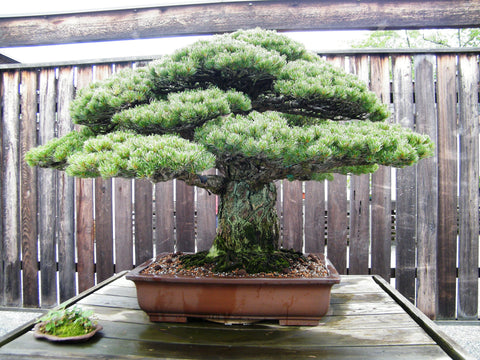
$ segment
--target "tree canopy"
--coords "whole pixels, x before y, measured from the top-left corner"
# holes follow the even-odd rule
[[[215,36],[210,40],[198,42],[141,68],[124,70],[107,79],[80,90],[71,107],[72,119],[82,128],[30,151],[26,156],[29,164],[65,170],[70,176],[146,178],[156,182],[177,178],[190,184],[206,188],[215,193],[222,193],[226,181],[238,180],[266,184],[278,179],[299,180],[322,180],[334,173],[369,173],[375,171],[378,164],[401,167],[410,165],[432,154],[433,144],[428,137],[386,122],[388,111],[362,81],[322,60],[319,56],[309,52],[300,44],[273,31],[256,29]],[[199,175],[210,167],[220,169],[219,175]]]

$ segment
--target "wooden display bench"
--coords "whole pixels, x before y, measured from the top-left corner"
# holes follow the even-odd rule
[[[381,278],[374,276],[342,276],[341,284],[333,286],[330,310],[317,327],[283,327],[273,322],[263,322],[247,325],[224,325],[201,320],[192,320],[184,324],[158,323],[149,322],[147,315],[138,308],[135,286],[122,273],[68,301],[67,305],[74,304],[94,311],[99,322],[105,328],[89,342],[77,344],[57,344],[35,339],[31,331],[34,322],[25,325],[0,340],[0,358],[14,359],[18,358],[41,359],[75,359],[102,358],[129,359],[133,358],[180,359],[339,359],[468,359],[467,353],[438,329],[438,327]]]

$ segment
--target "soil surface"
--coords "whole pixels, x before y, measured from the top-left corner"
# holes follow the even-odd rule
[[[319,256],[312,254],[307,255],[304,259],[292,264],[289,268],[285,268],[282,272],[248,274],[244,269],[241,269],[226,273],[221,273],[212,271],[213,265],[208,264],[202,267],[184,268],[180,260],[181,253],[169,254],[163,257],[159,258],[142,271],[141,274],[164,275],[198,277],[233,277],[256,278],[296,278],[300,277],[305,278],[312,278],[325,277],[329,275],[329,271],[325,265],[323,259]]]

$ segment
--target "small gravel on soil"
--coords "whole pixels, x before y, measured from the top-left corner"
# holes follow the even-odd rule
[[[213,265],[209,264],[201,267],[188,268],[184,268],[179,260],[182,253],[175,253],[169,254],[156,260],[141,272],[143,274],[180,276],[199,277],[222,277],[267,278],[276,278],[280,277],[285,278],[297,277],[310,278],[326,277],[330,274],[324,263],[318,256],[311,254],[305,257],[303,261],[299,261],[280,272],[249,274],[243,269],[236,270],[226,273],[213,272]]]

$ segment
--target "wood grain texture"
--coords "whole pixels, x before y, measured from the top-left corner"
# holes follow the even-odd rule
[[[175,219],[174,196],[174,182],[173,181],[164,182],[155,184],[155,212],[156,224],[155,228],[156,246],[156,253],[169,252],[173,252],[175,244]]]
[[[328,182],[327,209],[328,214],[327,225],[327,256],[340,274],[346,274],[347,270],[347,237],[348,233],[347,226],[348,222],[347,213],[347,176],[336,174],[334,180]]]
[[[439,265],[438,272],[438,310],[437,318],[443,318],[450,319],[455,317],[456,301],[456,272],[457,238],[457,159],[458,155],[457,142],[458,131],[457,126],[457,115],[456,56],[452,55],[437,56],[437,97],[438,139],[437,143],[438,159],[438,248],[437,260]]]
[[[293,249],[297,251],[303,251],[303,198],[302,181],[290,181],[284,180],[283,183],[283,248],[288,249]]]
[[[437,267],[438,207],[438,166],[437,155],[423,160],[417,164],[417,253],[417,307],[429,317],[434,318],[438,301],[437,294]],[[415,57],[416,111],[416,132],[429,135],[435,142],[437,136],[434,77],[434,70],[435,58],[430,55],[420,55]]]
[[[195,219],[194,196],[194,188],[185,184],[183,181],[176,181],[176,250],[184,252],[195,252]]]
[[[75,246],[74,199],[75,195],[74,190],[75,187],[74,178],[67,176],[65,172],[58,172],[58,201],[57,205],[58,213],[57,234],[58,248],[59,294],[60,302],[66,301],[76,295],[76,280]],[[57,129],[58,137],[62,137],[73,130],[73,124],[70,115],[70,105],[74,96],[74,67],[63,67],[58,70],[57,103]]]
[[[4,305],[11,306],[18,306],[22,304],[21,293],[20,260],[20,242],[17,240],[20,228],[19,187],[20,182],[18,170],[19,158],[19,135],[20,127],[19,123],[20,107],[19,85],[20,79],[19,71],[3,72],[3,87],[4,91],[3,104],[2,129],[2,141],[3,149],[1,182],[2,180],[2,209],[3,231],[2,237],[3,243],[2,253],[3,271],[2,275],[4,279],[2,291],[4,295],[3,301]]]
[[[133,231],[132,214],[133,210],[132,197],[132,179],[126,179],[116,178],[113,183],[115,207],[114,209],[115,215],[115,222],[114,226],[115,230],[115,272],[119,272],[123,270],[132,270],[134,262],[133,257]]]
[[[349,274],[368,274],[369,268],[370,232],[370,175],[350,176],[350,196],[349,239]],[[367,86],[369,82],[369,60],[367,56],[358,56],[350,60],[350,71],[360,78]]]
[[[479,150],[478,125],[478,89],[479,73],[477,57],[473,56],[459,55],[459,98],[460,170],[459,219],[459,259],[458,290],[458,317],[462,319],[476,319],[478,315],[478,263],[479,205],[478,192],[479,166],[477,157],[470,154],[478,154]]]
[[[304,228],[305,236],[305,253],[325,253],[325,239],[326,223],[325,182],[307,181],[305,184],[305,224]]]
[[[39,229],[41,285],[41,302],[42,306],[49,307],[54,306],[57,302],[57,275],[56,248],[57,243],[56,238],[56,223],[57,181],[58,173],[52,169],[42,168],[38,170],[39,220],[38,218]],[[40,71],[39,78],[39,145],[42,145],[55,137],[56,103],[57,94],[56,91],[56,77],[54,69],[45,69]]]
[[[371,249],[372,257],[371,261],[372,273],[380,276],[389,281],[391,273],[390,269],[391,263],[391,244],[392,240],[391,227],[391,169],[388,167],[380,166],[378,170],[372,175],[372,193],[371,210],[372,225]],[[379,98],[382,103],[386,104],[390,104],[389,58],[385,56],[376,56],[371,58],[371,89]]]
[[[196,204],[197,208],[197,229],[196,250],[199,251],[208,250],[212,244],[216,234],[216,225],[217,205],[218,199],[216,195],[209,193],[206,189],[197,188],[197,200]],[[205,172],[206,175],[211,175],[216,173],[216,169],[212,169]]]
[[[75,184],[76,220],[76,240],[78,257],[77,261],[78,283],[78,290],[82,292],[95,285],[94,254],[94,238],[95,234],[93,212],[93,179],[84,179],[76,178]],[[93,70],[91,66],[85,66],[77,68],[77,90],[85,87],[92,81],[93,75]]]
[[[468,0],[415,2],[407,0],[370,0],[366,1],[340,0],[283,0],[279,1],[249,1],[187,3],[176,6],[169,5],[147,8],[134,8],[122,10],[51,15],[47,16],[9,17],[0,19],[0,47],[133,39],[184,35],[220,33],[258,27],[282,30],[325,30],[366,29],[375,30],[440,27],[462,27],[477,26],[480,15],[480,4]]]
[[[415,302],[416,255],[416,199],[417,195],[416,180],[416,166],[412,166],[401,169],[396,169],[396,267],[395,271],[396,287],[403,295],[413,303]],[[393,57],[393,99],[395,111],[394,116],[395,122],[406,128],[413,129],[415,120],[414,113],[414,94],[412,72],[412,57],[408,55],[401,55]]]
[[[20,200],[21,206],[21,236],[23,279],[23,305],[29,307],[36,307],[40,306],[38,293],[39,295],[38,252],[37,211],[37,186],[36,169],[29,166],[25,161],[25,155],[28,150],[36,145],[37,141],[37,88],[38,84],[36,71],[22,71],[21,76],[22,90],[21,101],[20,144],[20,156],[21,196]]]
[[[135,213],[135,224],[134,228],[135,236],[135,258],[136,264],[140,264],[153,257],[153,203],[152,199],[153,191],[153,187],[151,182],[147,180],[134,179],[135,207],[134,205]]]

